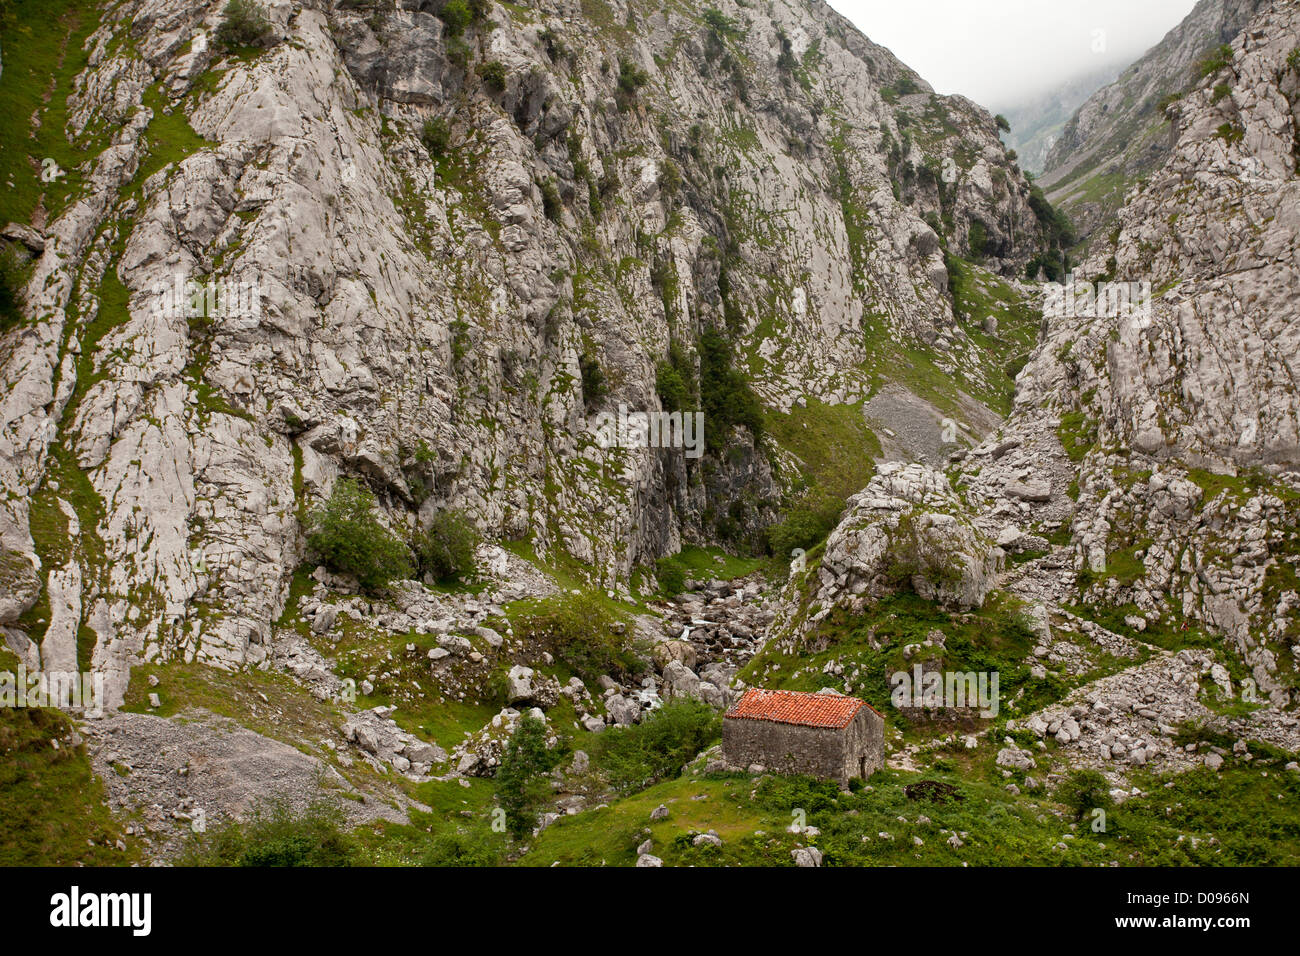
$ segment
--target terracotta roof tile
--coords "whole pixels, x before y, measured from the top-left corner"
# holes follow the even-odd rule
[[[724,717],[732,719],[748,719],[825,728],[844,728],[851,722],[862,707],[870,707],[863,701],[849,696],[776,690],[754,689],[747,691]]]

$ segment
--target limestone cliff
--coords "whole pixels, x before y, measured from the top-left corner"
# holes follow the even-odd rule
[[[1166,107],[1190,89],[1207,83],[1213,87],[1220,81],[1220,46],[1233,40],[1254,14],[1270,6],[1267,0],[1200,0],[1186,18],[1140,59],[1122,71],[1117,79],[1088,98],[1068,121],[1046,157],[1040,181],[1051,200],[1072,216],[1081,241],[1087,242],[1095,232],[1107,236],[1130,187],[1164,163],[1176,139]]]
[[[944,255],[978,254],[990,273],[1020,274],[1050,239],[988,113],[961,97],[944,97],[822,3],[782,0],[760,7],[721,0],[716,8],[613,0],[451,8],[440,2],[267,2],[268,41],[227,53],[216,38],[224,4],[131,0],[82,10],[63,21],[67,83],[33,119],[56,143],[70,177],[42,191],[10,234],[33,227],[24,316],[0,337],[0,534],[8,595],[0,607],[10,644],[47,666],[91,663],[110,673],[119,696],[132,661],[167,656],[237,665],[262,661],[303,549],[301,519],[343,473],[362,477],[378,494],[389,525],[405,534],[442,507],[463,507],[491,538],[530,538],[540,553],[563,551],[591,567],[596,584],[625,593],[632,570],[692,539],[752,545],[798,483],[803,462],[709,392],[731,366],[771,414],[857,404],[907,370],[979,417],[977,397],[1009,389],[1004,357],[954,313]],[[657,410],[664,362],[685,380],[692,401],[715,408],[708,456],[694,463],[675,450],[603,449],[592,439],[591,417],[606,409]],[[188,312],[173,291],[189,280],[250,294],[250,308]],[[35,183],[40,156],[15,159],[10,173]]]

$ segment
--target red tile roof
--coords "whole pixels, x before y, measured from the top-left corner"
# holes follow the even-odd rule
[[[860,699],[842,695],[759,689],[754,688],[747,691],[724,717],[731,719],[748,719],[815,727],[839,729],[848,726],[861,708],[870,706]]]

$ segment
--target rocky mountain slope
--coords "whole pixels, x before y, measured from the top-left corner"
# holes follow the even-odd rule
[[[1300,683],[1298,524],[1300,520],[1300,405],[1296,363],[1299,356],[1297,166],[1300,157],[1300,4],[1285,1],[1262,11],[1233,39],[1223,67],[1171,109],[1177,125],[1167,160],[1127,197],[1113,248],[1099,250],[1077,271],[1076,299],[1047,305],[1041,341],[1017,379],[1015,407],[996,432],[971,451],[958,451],[947,477],[924,468],[878,474],[830,538],[817,577],[777,629],[804,634],[831,607],[862,602],[864,573],[902,552],[915,590],[964,607],[979,604],[989,589],[988,558],[1029,553],[1006,582],[1044,621],[1081,608],[1131,638],[1147,632],[1220,635],[1253,689],[1279,709],[1293,706]],[[1149,301],[1138,288],[1129,300],[1098,295],[1093,280],[1150,286]]]
[[[1175,143],[1166,106],[1189,90],[1207,84],[1218,87],[1217,65],[1221,59],[1220,46],[1231,42],[1255,14],[1271,5],[1265,0],[1201,0],[1186,18],[1145,55],[1120,73],[1119,78],[1087,98],[1065,125],[1045,159],[1040,180],[1050,199],[1071,216],[1081,242],[1087,242],[1096,231],[1108,233],[1130,187],[1164,163]]]
[[[30,185],[40,157],[15,157],[12,171],[33,194],[11,234],[33,229],[25,317],[3,333],[3,540],[11,642],[34,641],[46,666],[82,661],[107,670],[119,701],[131,660],[178,656],[235,665],[262,661],[302,550],[300,515],[343,474],[362,476],[377,493],[390,525],[406,534],[445,506],[464,508],[491,537],[530,538],[541,554],[559,550],[597,568],[601,585],[625,592],[633,569],[678,548],[682,538],[750,540],[776,517],[802,466],[775,442],[757,443],[752,411],[730,409],[715,393],[733,364],[769,413],[858,403],[891,378],[960,383],[976,396],[1005,394],[1004,364],[953,316],[943,249],[966,253],[973,228],[990,268],[1016,274],[1047,242],[1022,178],[1006,158],[991,117],[961,97],[936,97],[920,79],[822,4],[776,3],[767,11],[723,3],[709,18],[687,5],[603,3],[479,7],[464,24],[437,3],[270,3],[270,47],[229,55],[212,39],[222,7],[143,0],[66,14],[67,110],[35,120],[65,123],[71,150],[61,191]],[[590,421],[601,409],[657,409],[665,361],[711,411],[710,458],[697,465],[676,452],[598,448]],[[190,317],[164,306],[178,279],[243,283],[259,296],[249,314]]]
[[[1098,89],[1113,82],[1125,66],[1127,62],[1109,62],[1028,99],[1004,104],[995,103],[991,106],[1007,119],[1011,129],[1004,134],[1004,139],[1017,154],[1020,166],[1034,176],[1040,175],[1067,122],[1073,118],[1078,110]]]
[[[1269,3],[1234,37],[1221,65],[1170,109],[1173,144],[1119,211],[1114,240],[1093,250],[1077,277],[1151,284],[1112,311],[1033,281],[1062,264],[1063,224],[1007,157],[992,116],[961,97],[944,97],[816,0],[700,8],[678,3],[266,2],[266,35],[228,45],[226,5],[133,0],[101,9],[29,0],[16,27],[61,53],[55,69],[6,36],[3,180],[5,283],[19,302],[0,317],[0,667],[105,673],[108,712],[72,723],[44,708],[2,714],[0,799],[17,826],[0,831],[0,860],[172,859],[192,849],[196,820],[227,827],[270,799],[294,816],[333,800],[346,812],[312,827],[356,828],[374,862],[676,863],[1292,862],[1300,847],[1260,850],[1250,841],[1261,814],[1292,828],[1300,648],[1300,397],[1296,393],[1299,2]],[[852,795],[730,764],[715,747],[717,712],[747,685],[858,694],[887,715],[888,768]],[[346,490],[397,547],[462,512],[482,538],[462,579],[361,580],[307,544],[322,504]],[[997,714],[893,707],[889,677],[912,668],[1001,674]],[[618,410],[705,410],[705,453],[602,446],[595,423]],[[1125,804],[1121,833],[1084,832],[1083,810]],[[178,278],[224,289],[200,310],[174,301]],[[508,839],[496,822],[528,794],[534,815]],[[522,737],[547,756],[519,783]]]

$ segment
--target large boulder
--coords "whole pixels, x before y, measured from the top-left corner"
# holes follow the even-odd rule
[[[854,610],[908,587],[924,598],[964,609],[981,606],[1005,554],[976,528],[942,473],[921,464],[886,463],[863,491],[849,499],[847,515],[829,537],[819,572],[819,590],[815,599],[824,607],[844,605]]]
[[[531,704],[547,710],[558,702],[561,691],[559,683],[553,678],[537,673],[531,668],[521,665],[514,665],[507,674],[506,683],[508,702],[513,705],[522,703]]]
[[[654,663],[662,673],[668,664],[675,661],[680,663],[690,670],[694,670],[698,660],[696,648],[689,642],[681,640],[669,640],[656,645],[652,653]]]

